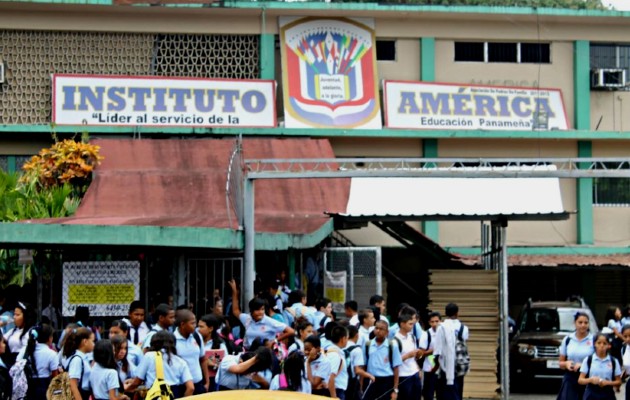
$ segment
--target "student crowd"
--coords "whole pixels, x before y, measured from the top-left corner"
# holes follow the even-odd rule
[[[45,399],[52,379],[66,370],[73,400],[129,399],[142,397],[158,378],[159,364],[163,366],[163,377],[176,398],[218,390],[259,389],[296,391],[349,400],[373,400],[382,399],[403,400],[462,399],[464,372],[460,372],[459,346],[468,339],[468,328],[458,320],[457,304],[447,304],[444,321],[438,312],[429,313],[427,330],[422,328],[420,314],[408,304],[399,305],[394,315],[395,323],[391,324],[385,314],[385,300],[377,294],[371,297],[369,307],[359,310],[356,301],[346,301],[344,316],[338,319],[333,312],[331,300],[319,298],[313,306],[307,305],[306,294],[300,290],[290,291],[274,282],[248,303],[249,312],[242,311],[236,282],[231,280],[232,297],[226,314],[221,300],[215,301],[212,312],[198,318],[189,308],[159,304],[147,324],[144,305],[139,301],[131,302],[126,318],[113,320],[106,334],[79,319],[64,328],[58,341],[53,342],[53,328],[49,324],[37,322],[36,312],[30,305],[18,301],[11,318],[0,318],[5,333],[0,339],[0,393],[9,378],[7,371],[21,360],[27,360],[33,371],[28,383],[28,399]]]

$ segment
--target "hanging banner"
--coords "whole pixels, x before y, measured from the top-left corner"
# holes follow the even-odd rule
[[[333,309],[337,312],[343,311],[344,305],[346,301],[346,295],[347,273],[346,271],[340,271],[334,272],[324,271],[324,297],[330,299],[333,304]]]
[[[133,301],[139,299],[140,277],[140,263],[136,261],[110,261],[106,262],[67,262],[63,263],[62,304],[63,316],[69,317],[74,315],[77,307],[82,306],[88,307],[91,316],[105,316],[118,317],[127,315],[129,304]]]
[[[276,127],[275,81],[180,78],[99,76],[81,75],[55,75],[53,77],[53,123],[60,125],[141,126],[184,127]]]
[[[568,130],[569,125],[561,91],[557,89],[526,88],[416,82],[384,81],[385,125],[390,128],[417,129],[496,130]]]
[[[285,126],[289,128],[357,128],[378,129],[382,128],[376,66],[376,57],[374,23],[372,19],[281,17],[279,21],[282,58],[283,84],[285,115]]]

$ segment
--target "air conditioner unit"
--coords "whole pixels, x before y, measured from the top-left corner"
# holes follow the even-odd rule
[[[0,58],[0,84],[5,82],[5,76],[6,78],[5,71],[5,67],[4,63]]]
[[[626,86],[626,69],[607,69],[601,68],[592,70],[591,77],[591,87],[596,88],[607,89],[622,88]]]

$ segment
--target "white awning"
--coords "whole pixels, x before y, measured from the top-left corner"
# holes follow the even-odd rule
[[[343,217],[354,219],[393,219],[478,220],[504,218],[509,220],[526,219],[567,219],[569,214],[563,209],[559,178],[352,178],[348,205],[345,214],[338,214]],[[468,174],[481,168],[465,168]],[[545,168],[554,169],[553,165]]]

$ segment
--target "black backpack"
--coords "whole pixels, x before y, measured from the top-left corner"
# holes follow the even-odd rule
[[[351,361],[351,352],[355,349],[361,347],[358,345],[353,345],[343,350],[344,355],[347,368],[348,380],[348,386],[345,393],[346,395],[346,400],[356,400],[359,398],[357,395],[360,387],[359,382],[359,377],[358,375],[353,378],[353,369]]]
[[[10,400],[12,395],[12,379],[7,368],[0,366],[0,400]]]

